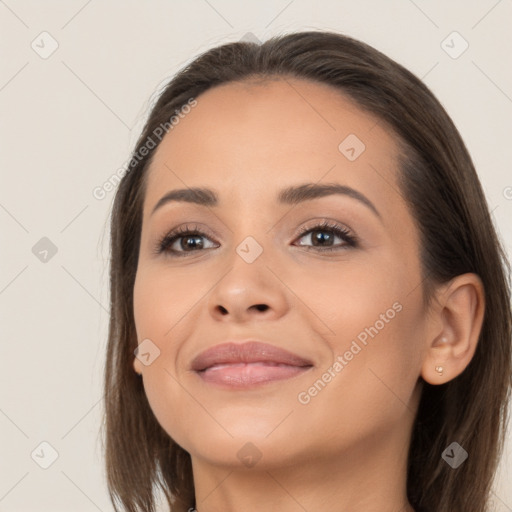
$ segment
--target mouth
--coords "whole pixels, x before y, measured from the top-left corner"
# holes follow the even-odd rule
[[[269,344],[255,341],[251,341],[241,344],[230,342],[215,346],[203,352],[192,361],[191,368],[204,382],[231,388],[244,388],[258,386],[263,384],[295,377],[311,369],[313,365],[311,361],[288,351]]]

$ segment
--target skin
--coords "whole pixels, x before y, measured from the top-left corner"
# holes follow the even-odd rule
[[[468,273],[440,286],[429,309],[422,302],[418,230],[397,186],[396,146],[391,131],[328,85],[290,78],[260,83],[224,84],[198,96],[198,104],[163,138],[150,167],[144,205],[140,252],[134,292],[134,314],[139,344],[148,337],[161,353],[149,366],[134,358],[134,370],[142,374],[145,391],[154,414],[167,433],[191,454],[198,511],[300,511],[401,512],[413,510],[406,497],[406,463],[410,438],[423,380],[438,385],[455,378],[467,367],[475,351],[483,315],[483,292],[479,277]],[[234,338],[263,340],[313,360],[314,368],[301,375],[248,390],[223,389],[204,382],[189,368],[192,358],[205,349]],[[360,191],[377,207],[380,218],[367,206],[347,195],[330,195],[291,206],[276,203],[276,195],[282,188],[305,183],[339,183]],[[306,405],[297,399],[329,369],[366,327],[373,326],[396,302],[403,307],[361,349]],[[189,223],[204,232],[203,249],[191,249],[182,257],[153,253],[159,239],[171,230]],[[168,203],[150,215],[157,201],[170,190],[189,187],[209,187],[219,194],[219,206],[208,207],[182,202]],[[350,230],[360,241],[354,248],[327,229],[337,249],[329,253],[314,245],[311,232],[300,237],[298,228],[313,228],[326,219]],[[355,161],[349,161],[337,147],[350,134],[355,134],[367,147]],[[249,264],[235,250],[250,235],[264,251]],[[248,443],[244,450],[260,459],[250,468],[236,453]],[[174,243],[175,250],[187,251],[184,238]],[[440,365],[444,368],[442,377],[434,368]]]

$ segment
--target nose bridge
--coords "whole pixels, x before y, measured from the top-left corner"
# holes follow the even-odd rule
[[[268,210],[254,195],[252,200],[234,200],[233,209],[236,212],[228,226],[231,232],[232,244],[235,254],[247,264],[251,264],[260,258],[264,251],[268,249],[271,232],[272,223],[270,217],[267,213]]]
[[[261,184],[251,182],[243,186],[243,190],[232,188],[227,196],[229,204],[229,211],[233,213],[227,219],[223,219],[229,231],[228,235],[230,250],[227,256],[227,265],[231,268],[230,275],[234,272],[251,280],[259,281],[260,276],[264,281],[276,279],[266,266],[275,267],[279,264],[271,250],[277,245],[273,242],[276,232],[276,224],[280,220],[273,215],[271,207],[264,201],[271,201]]]
[[[238,214],[231,227],[232,247],[227,256],[226,267],[223,276],[215,285],[209,300],[209,311],[215,318],[226,320],[230,318],[239,320],[252,318],[256,314],[264,314],[266,318],[277,318],[284,314],[289,306],[286,292],[280,280],[276,278],[278,263],[268,252],[272,244],[269,230],[271,226],[269,217],[260,211],[252,215],[247,204]]]
[[[263,262],[266,258],[261,258],[264,252],[268,251],[268,244],[265,244],[261,236],[257,235],[257,238],[251,235],[249,235],[244,237],[242,241],[236,245],[235,252],[238,258],[244,262],[235,259],[237,265],[241,266],[248,265],[254,265],[259,269],[261,269]]]

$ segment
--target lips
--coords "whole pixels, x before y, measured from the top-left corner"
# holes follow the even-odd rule
[[[232,365],[242,363],[266,363],[272,365],[284,365],[296,367],[307,367],[312,366],[312,362],[293,353],[266,343],[255,341],[249,341],[242,344],[230,342],[218,345],[206,350],[194,358],[191,364],[191,369],[198,372],[203,371],[217,365]]]
[[[242,344],[230,342],[215,346],[203,352],[193,359],[191,367],[204,382],[230,388],[249,388],[273,381],[288,379],[305,372],[314,366],[312,362],[298,355],[272,345],[256,341],[249,341]]]

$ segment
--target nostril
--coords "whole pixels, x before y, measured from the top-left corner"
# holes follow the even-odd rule
[[[257,305],[253,307],[255,307],[260,311],[264,311],[269,308],[268,307],[266,304],[259,304]]]

